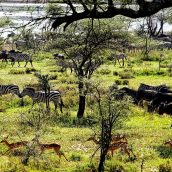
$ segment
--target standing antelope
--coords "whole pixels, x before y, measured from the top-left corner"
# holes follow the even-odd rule
[[[13,143],[9,143],[7,140],[8,136],[4,138],[0,143],[3,143],[9,148],[4,154],[8,152],[9,151],[10,151],[19,147],[26,146],[26,144],[29,142],[25,141],[22,141]]]
[[[116,134],[118,135],[114,135],[113,134],[112,139],[108,148],[107,152],[111,152],[112,158],[113,156],[113,152],[116,150],[121,148],[130,158],[130,153],[128,149],[128,143],[125,135]],[[95,135],[93,136],[88,139],[87,140],[87,141],[91,141],[92,140],[95,144],[100,145],[101,143],[101,141],[96,139],[95,136]]]
[[[45,150],[49,149],[53,149],[55,152],[59,157],[61,160],[61,156],[65,156],[64,157],[68,162],[68,160],[64,154],[65,153],[60,152],[60,150],[61,146],[55,143],[47,144],[38,143],[39,146],[41,151],[41,155]]]

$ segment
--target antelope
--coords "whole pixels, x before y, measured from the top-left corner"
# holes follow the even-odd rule
[[[119,134],[119,133],[115,135],[112,135],[111,142],[112,143],[123,142],[127,142],[127,139],[125,134]]]
[[[121,148],[121,150],[123,150],[129,157],[130,159],[130,153],[128,149],[128,142],[124,141],[126,142],[120,142],[122,141],[114,143],[113,143],[109,145],[108,152],[110,151],[113,158],[113,152],[116,150]]]
[[[8,136],[4,138],[0,143],[3,143],[9,148],[4,154],[8,152],[9,151],[10,151],[19,147],[26,146],[26,144],[29,142],[25,141],[22,141],[13,143],[9,143],[7,140]]]
[[[68,160],[64,154],[65,153],[60,152],[60,150],[61,146],[55,143],[47,144],[38,143],[41,151],[40,155],[41,154],[46,150],[51,149],[53,149],[55,152],[59,157],[61,160],[61,156],[65,156],[64,157],[68,162]]]
[[[127,139],[125,135],[123,134],[119,134],[119,133],[115,135],[112,135],[111,140],[111,144],[121,142],[127,142]],[[87,141],[91,141],[91,140],[96,144],[100,144],[101,143],[99,139],[99,142],[98,139],[97,141],[95,137],[96,135],[95,133],[95,135],[91,137],[87,139]]]
[[[172,148],[172,140],[170,139],[163,144],[167,145],[171,146],[169,147]]]
[[[113,152],[116,150],[121,148],[130,158],[130,154],[128,148],[128,143],[125,135],[122,135],[118,134],[116,135],[112,135],[112,139],[107,151],[107,152],[111,152],[112,158],[113,156]],[[95,135],[87,139],[87,141],[91,141],[92,140],[95,144],[100,145],[101,143],[101,141],[96,139],[95,136]]]

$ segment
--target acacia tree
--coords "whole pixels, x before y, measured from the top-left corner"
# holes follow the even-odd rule
[[[95,155],[96,151],[100,148],[100,156],[98,170],[99,172],[103,172],[105,171],[104,167],[105,161],[106,156],[112,140],[112,133],[113,133],[115,129],[120,128],[127,117],[130,111],[129,108],[130,103],[130,99],[127,96],[122,99],[119,101],[111,95],[114,95],[111,91],[105,95],[104,96],[101,92],[101,84],[99,83],[90,83],[90,87],[92,87],[93,96],[96,98],[96,102],[97,102],[94,107],[94,113],[96,113],[98,117],[98,121],[99,138],[100,138],[98,142],[100,144],[98,148],[94,153],[92,157]]]
[[[69,25],[74,22],[77,21],[84,19],[92,18],[93,19],[102,19],[111,18],[117,15],[121,15],[126,16],[132,18],[138,18],[143,17],[150,16],[156,13],[162,9],[167,8],[172,6],[172,1],[170,0],[118,0],[120,1],[112,0],[103,1],[99,0],[75,0],[77,1],[69,0],[65,0],[61,1],[67,5],[67,8],[60,7],[57,0],[53,0],[49,2],[54,5],[54,6],[52,10],[47,10],[47,16],[42,17],[37,19],[36,21],[44,19],[50,19],[51,22],[52,20],[52,28],[56,28],[61,25],[64,24],[64,29]],[[135,8],[132,7],[132,5],[135,5]]]
[[[106,47],[108,40],[112,38],[112,33],[108,30],[102,30],[101,28],[95,29],[97,26],[93,28],[95,26],[90,25],[88,26],[76,26],[75,30],[70,30],[62,35],[57,44],[60,49],[65,53],[66,59],[68,63],[68,66],[73,69],[78,80],[79,100],[79,106],[77,114],[77,117],[83,117],[85,108],[85,104],[87,92],[87,85],[85,81],[86,80],[90,79],[95,70],[102,64],[103,60],[101,56],[102,48]]]

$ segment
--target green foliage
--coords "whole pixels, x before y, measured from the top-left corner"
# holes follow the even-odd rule
[[[21,74],[19,75],[25,74],[26,70],[25,72],[25,69],[11,69],[9,72],[9,74],[14,74],[12,75],[16,74],[14,75],[18,74],[16,75]]]
[[[159,172],[171,172],[172,170],[172,165],[168,160],[167,163],[159,165]]]
[[[103,75],[109,75],[111,72],[111,70],[107,68],[103,68],[99,70],[98,69],[97,73]]]
[[[1,16],[0,21],[0,26],[1,28],[7,26],[11,25],[12,23],[9,17],[2,18]]]
[[[34,68],[26,68],[25,71],[26,74],[31,74],[32,72],[36,72],[38,71]]]
[[[123,79],[131,79],[135,77],[133,71],[129,70],[124,70],[124,71],[119,73],[120,78]]]

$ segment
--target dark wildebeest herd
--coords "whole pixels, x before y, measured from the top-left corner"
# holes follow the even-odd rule
[[[134,90],[127,87],[124,87],[118,90],[118,94],[114,96],[121,99],[122,98],[126,95],[132,97],[133,101],[134,104],[143,105],[143,102],[146,102],[147,106],[148,104],[147,108],[148,112],[157,112],[158,114],[162,114],[166,113],[172,115],[172,89],[171,91],[167,85],[152,86],[141,83],[138,89],[139,90]]]

